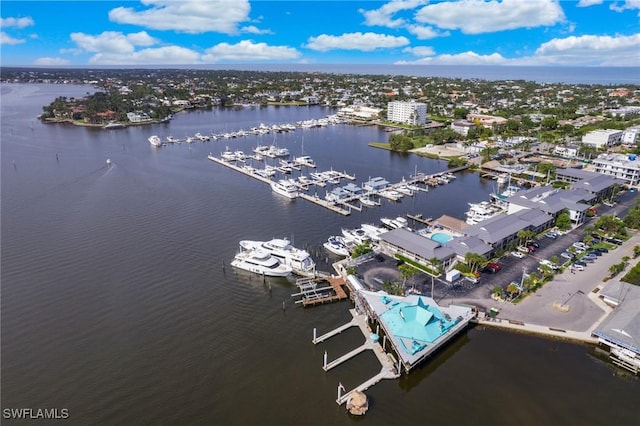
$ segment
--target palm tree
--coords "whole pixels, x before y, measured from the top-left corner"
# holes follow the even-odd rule
[[[417,269],[410,265],[406,263],[402,263],[398,268],[403,279],[402,286],[402,290],[404,294],[405,290],[406,280],[418,274],[419,272]]]

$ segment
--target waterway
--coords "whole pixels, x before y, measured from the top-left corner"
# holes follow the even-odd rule
[[[65,125],[44,125],[36,119],[42,107],[58,96],[82,96],[91,88],[59,85],[2,85],[1,126],[2,408],[68,408],[70,424],[350,424],[356,421],[334,402],[339,381],[349,390],[380,370],[374,355],[365,353],[325,374],[321,367],[325,349],[332,360],[362,343],[362,334],[352,329],[316,347],[311,343],[313,327],[321,334],[350,320],[347,302],[305,309],[294,305],[289,295],[296,291],[290,280],[266,280],[235,272],[229,265],[241,239],[267,239],[284,236],[312,252],[321,269],[330,270],[331,259],[320,246],[328,236],[364,222],[377,223],[381,217],[413,213],[434,217],[444,214],[462,217],[468,202],[486,200],[494,185],[472,173],[462,173],[454,182],[408,199],[344,217],[302,200],[288,201],[271,192],[269,186],[207,160],[208,153],[219,155],[226,147],[247,152],[258,143],[285,146],[295,155],[312,155],[321,170],[343,170],[356,175],[357,183],[377,175],[394,182],[417,171],[428,173],[446,169],[446,163],[372,148],[367,143],[387,140],[388,134],[374,127],[337,126],[243,139],[152,147],[146,139],[151,135],[182,137],[322,117],[334,111],[321,108],[274,107],[183,112],[166,124],[104,131]],[[590,347],[493,330],[472,328],[411,375],[370,388],[371,408],[364,421],[370,424],[490,424],[495,425],[634,424],[640,416],[637,406],[638,381],[608,366]]]

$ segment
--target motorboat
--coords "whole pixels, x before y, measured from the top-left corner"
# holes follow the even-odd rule
[[[395,229],[402,228],[408,229],[408,223],[407,219],[401,216],[399,216],[395,218],[381,218],[381,222],[387,227],[391,229]]]
[[[472,225],[476,224],[490,218],[495,216],[501,212],[502,210],[492,205],[489,201],[485,201],[478,203],[469,203],[470,209],[465,213],[466,217],[466,223]]]
[[[228,147],[227,148],[224,152],[221,153],[221,158],[226,161],[234,161],[236,160],[236,156],[234,152],[230,151]]]
[[[282,277],[290,275],[292,271],[291,267],[283,264],[274,256],[266,250],[258,249],[251,250],[245,250],[241,251],[235,255],[234,259],[231,263],[232,266],[240,269],[266,276],[282,276]]]
[[[267,241],[244,240],[240,241],[240,247],[244,250],[250,250],[261,249],[265,250],[275,257],[283,264],[291,267],[294,273],[302,275],[315,274],[315,263],[307,251],[293,247],[288,239],[283,238],[281,239],[274,239]]]
[[[342,228],[341,231],[347,243],[354,244],[363,244],[371,242],[371,238],[366,231],[361,228],[349,229]]]
[[[316,168],[316,165],[313,159],[309,156],[304,155],[294,158],[294,162],[301,165],[312,168]]]
[[[375,200],[375,198],[370,194],[364,194],[359,197],[359,199],[362,205],[369,207],[373,207],[381,205],[380,204],[380,202]]]
[[[389,231],[385,228],[379,227],[369,224],[362,224],[360,229],[362,229],[369,238],[374,241],[379,241],[380,239],[380,235]]]
[[[296,199],[299,195],[298,188],[294,180],[290,179],[279,179],[281,180],[271,182],[271,187],[273,191],[278,194],[291,199]]]
[[[330,252],[339,256],[345,256],[343,257],[349,256],[349,249],[347,244],[344,238],[340,236],[330,236],[327,241],[323,245],[323,247]]]
[[[162,142],[159,136],[155,135],[153,135],[149,137],[148,140],[152,146],[159,147],[162,145]]]

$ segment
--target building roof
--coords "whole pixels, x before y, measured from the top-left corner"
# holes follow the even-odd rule
[[[618,281],[612,281],[603,288],[600,292],[601,295],[619,304],[593,332],[594,335],[613,342],[636,353],[640,353],[640,287]]]
[[[493,250],[492,246],[488,245],[480,239],[474,236],[468,236],[464,237],[456,238],[444,244],[448,247],[454,250],[455,253],[460,256],[464,256],[468,253],[474,253],[482,255],[488,254]]]
[[[529,223],[521,219],[516,215],[498,215],[471,226],[464,231],[469,236],[474,236],[489,244],[495,244],[514,234],[521,230],[527,229],[530,225]]]
[[[402,228],[398,228],[380,235],[381,241],[415,254],[425,259],[431,259],[435,257],[439,260],[444,260],[455,255],[454,251],[451,248],[443,246],[439,243]]]
[[[621,184],[625,183],[623,180],[617,179],[613,176],[596,173],[596,176],[589,177],[577,182],[574,182],[571,186],[571,188],[578,189],[583,189],[593,193],[598,193],[602,191],[607,189],[615,184]]]

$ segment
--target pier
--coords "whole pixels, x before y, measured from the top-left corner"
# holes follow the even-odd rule
[[[348,296],[345,290],[346,283],[343,278],[329,277],[324,277],[320,278],[302,278],[297,280],[296,285],[300,292],[292,294],[292,297],[302,297],[294,302],[301,305],[305,307],[320,304],[329,303],[346,299]],[[329,284],[321,287],[317,286],[322,283]]]
[[[419,173],[407,179],[397,183],[387,185],[378,189],[369,188],[358,193],[351,192],[344,196],[337,197],[333,199],[322,198],[316,193],[312,195],[303,191],[308,191],[311,185],[323,187],[328,183],[338,185],[341,179],[355,180],[355,175],[350,175],[346,172],[340,172],[332,170],[314,174],[323,176],[316,179],[309,179],[305,182],[295,182],[299,190],[297,197],[320,206],[336,213],[346,216],[350,215],[352,210],[361,211],[365,205],[362,201],[363,196],[368,199],[373,196],[387,199],[397,202],[405,196],[413,196],[416,191],[428,192],[428,185],[440,185],[444,183],[441,179],[445,175],[468,169],[467,165],[428,175]],[[260,169],[254,168],[247,165],[238,166],[236,160],[223,159],[210,154],[206,157],[211,161],[270,185],[274,181]],[[381,202],[373,202],[367,206],[379,206]],[[277,171],[277,167],[264,165],[266,169],[272,167]],[[414,190],[408,189],[407,186],[414,186]],[[424,189],[417,185],[425,185]]]
[[[373,340],[370,336],[372,333],[367,323],[367,316],[357,313],[355,309],[351,309],[352,320],[349,322],[323,335],[316,337],[316,329],[313,330],[314,336],[312,342],[316,344],[320,343],[354,326],[358,326],[366,340],[364,343],[347,353],[328,363],[328,355],[326,350],[324,354],[323,369],[326,372],[367,350],[371,350],[381,364],[381,369],[379,373],[352,389],[347,391],[340,383],[338,387],[336,403],[340,405],[346,403],[352,393],[358,391],[362,392],[384,379],[394,379],[400,376],[399,369],[396,365],[391,356],[387,354],[379,342]]]

